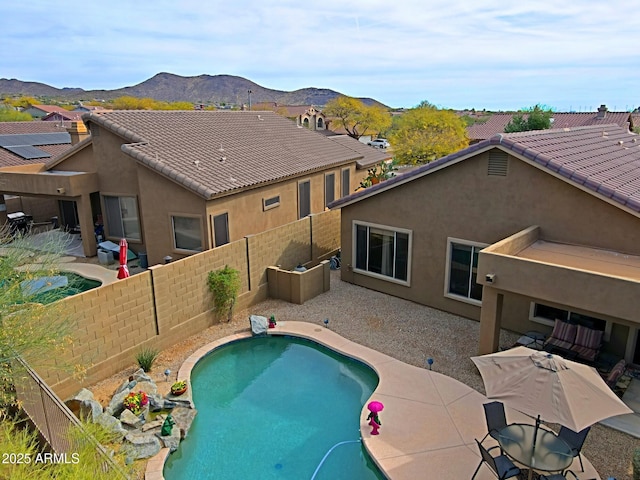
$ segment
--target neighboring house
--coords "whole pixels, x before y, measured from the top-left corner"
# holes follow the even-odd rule
[[[70,149],[73,140],[68,131],[71,126],[71,122],[57,123],[30,121],[22,122],[0,122],[0,168],[7,167],[17,167],[42,163]],[[24,197],[12,195],[0,196],[0,205],[4,204],[8,214],[20,211],[32,216],[35,222],[44,222],[59,214],[57,202],[51,199],[36,197]]]
[[[9,189],[24,195],[48,195],[73,201],[81,231],[94,232],[94,222],[103,220],[106,238],[117,243],[124,236],[134,252],[146,252],[150,264],[161,263],[166,255],[176,259],[270,229],[325,210],[327,204],[354,191],[359,182],[356,173],[357,163],[364,155],[312,131],[298,127],[288,119],[271,112],[241,111],[115,111],[88,113],[83,116],[92,136],[74,146],[69,152],[50,161],[37,172],[0,171],[0,183],[5,191]],[[96,255],[95,236],[82,234],[83,247],[87,256]]]
[[[53,105],[33,105],[23,111],[31,115],[35,119],[41,119],[51,113],[60,112],[66,111],[61,107]]]
[[[566,113],[558,112],[554,113],[551,119],[551,129],[614,124],[632,130],[635,123],[632,116],[629,112],[610,112],[605,105],[601,105],[596,112]],[[477,115],[478,122],[468,127],[467,132],[471,144],[490,138],[495,135],[500,133],[504,133],[505,128],[511,121],[514,114],[497,113],[488,115],[482,114]]]
[[[580,320],[603,330],[606,343],[603,350],[640,365],[640,136],[617,124],[498,135],[431,163],[333,202],[329,208],[341,208],[342,280],[480,321],[480,354],[497,350],[500,327],[519,332],[534,330],[549,333],[556,317]]]
[[[84,113],[89,112],[106,111],[108,110],[101,106],[85,105],[80,104],[82,105],[77,106],[73,111],[76,112],[80,112]]]
[[[41,119],[43,121],[58,122],[82,121],[82,116],[84,112],[80,111],[75,111],[59,110],[61,111],[52,112],[46,115]]]
[[[353,150],[363,157],[356,161],[357,168],[361,172],[356,172],[358,177],[358,182],[366,177],[368,169],[380,164],[382,162],[388,162],[393,160],[393,155],[382,149],[373,148],[347,135],[333,135],[326,137],[333,141]]]

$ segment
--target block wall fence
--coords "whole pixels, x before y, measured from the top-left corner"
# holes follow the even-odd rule
[[[242,287],[235,309],[240,310],[265,300],[268,296],[267,267],[277,265],[288,270],[299,264],[309,264],[327,258],[340,248],[340,211],[326,211],[207,251],[164,265],[153,266],[143,273],[62,300],[55,303],[74,320],[73,344],[61,360],[56,360],[57,368],[42,369],[39,373],[61,398],[66,398],[85,386],[96,383],[134,364],[136,353],[146,347],[163,350],[219,322],[212,311],[212,297],[207,286],[208,273],[228,265],[241,273]],[[79,382],[68,369],[62,370],[61,365],[81,365],[88,368],[86,376]]]

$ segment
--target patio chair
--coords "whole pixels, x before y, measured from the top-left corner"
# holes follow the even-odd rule
[[[567,474],[571,474],[572,475],[574,479],[579,480],[578,476],[572,471],[568,470],[563,473],[560,473],[548,475],[540,475],[539,479],[542,480],[568,480]]]
[[[475,439],[481,455],[481,460],[472,477],[471,480],[475,478],[483,463],[487,463],[489,467],[500,480],[504,480],[510,478],[518,476],[521,471],[506,455],[501,455],[494,457],[489,451],[499,447],[495,446],[487,450],[477,439]]]
[[[481,441],[481,444],[489,435],[496,440],[498,440],[499,431],[507,426],[506,416],[503,402],[494,401],[492,402],[483,404],[488,432]]]
[[[584,473],[584,468],[581,456],[581,450],[591,427],[588,427],[577,433],[564,426],[561,426],[558,437],[566,442],[571,448],[573,457],[578,456],[580,462],[581,470]]]

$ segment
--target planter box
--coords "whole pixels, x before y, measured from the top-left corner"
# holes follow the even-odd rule
[[[330,289],[330,264],[329,260],[323,260],[317,265],[308,269],[303,272],[284,270],[277,267],[268,267],[267,271],[268,289],[269,297],[283,300],[297,304],[302,304],[306,301]]]

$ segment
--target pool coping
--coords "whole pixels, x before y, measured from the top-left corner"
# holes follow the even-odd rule
[[[423,477],[427,471],[430,477],[448,479],[470,478],[481,460],[474,440],[484,438],[487,430],[482,404],[488,402],[488,398],[461,382],[434,371],[409,365],[384,354],[346,339],[328,328],[306,322],[280,321],[274,329],[267,330],[269,335],[289,335],[307,339],[362,362],[372,368],[379,377],[379,383],[370,398],[380,401],[386,406],[380,416],[381,424],[380,435],[372,436],[366,420],[368,413],[365,402],[360,415],[360,428],[362,441],[371,458],[389,480],[411,480]],[[190,376],[193,368],[199,360],[217,348],[231,342],[251,337],[251,332],[247,331],[222,338],[201,347],[188,357],[179,369],[178,378],[187,380],[191,392]],[[170,450],[165,448],[148,461],[144,480],[164,480],[163,469]],[[531,423],[531,418],[507,407],[507,417],[510,422]],[[585,478],[601,479],[584,455]],[[488,468],[480,468],[476,480],[488,480],[496,478]],[[577,456],[570,468],[575,471],[581,470]],[[490,436],[484,443],[489,446],[492,440]]]

